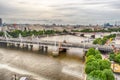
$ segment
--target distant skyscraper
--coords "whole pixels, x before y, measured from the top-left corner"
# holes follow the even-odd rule
[[[2,19],[0,17],[0,27],[2,24]]]
[[[105,27],[111,27],[114,26],[109,23],[105,23],[104,26]]]

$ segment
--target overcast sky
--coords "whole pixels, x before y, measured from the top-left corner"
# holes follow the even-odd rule
[[[0,17],[2,18],[4,22],[9,23],[38,23],[42,24],[45,23],[47,24],[51,23],[64,24],[102,24],[106,22],[115,23],[115,22],[120,23],[120,0],[0,0]]]

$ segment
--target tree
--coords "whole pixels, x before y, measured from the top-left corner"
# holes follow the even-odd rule
[[[98,38],[94,40],[93,43],[94,44],[101,44],[102,46],[102,39],[100,38]]]
[[[92,55],[88,56],[86,59],[86,63],[88,63],[96,60],[96,58]]]
[[[115,80],[115,78],[112,71],[110,70],[112,69],[105,69],[104,71],[98,70],[96,70],[92,71],[89,75],[88,73],[87,80]]]
[[[0,32],[0,36],[3,36],[5,34],[2,32]]]
[[[93,41],[93,44],[97,44],[104,45],[108,39],[109,41],[110,38],[113,39],[117,36],[114,34],[110,34],[112,35],[105,36],[101,39],[102,38],[98,38]]]
[[[115,62],[118,62],[120,65],[120,54],[118,53],[115,57]]]
[[[100,70],[109,69],[111,68],[111,63],[107,60],[100,60],[99,63],[100,66]]]
[[[84,29],[79,32],[92,32],[92,30],[90,29]]]
[[[97,59],[102,59],[102,58],[101,54],[96,54],[95,57]]]
[[[98,50],[93,49],[95,48],[90,48],[87,53],[86,55],[87,57],[91,55],[96,56],[97,59],[97,57],[101,58],[101,52]]]
[[[95,50],[96,55],[97,54],[101,54],[101,53],[99,50]]]
[[[87,53],[86,56],[87,56],[86,59],[85,71],[87,75],[87,79],[85,80],[115,80],[114,76],[111,70],[111,63],[107,60],[102,60],[102,57],[100,51],[93,49],[95,48],[90,48]],[[117,58],[116,56],[116,60],[119,61],[120,57],[119,55]]]
[[[98,70],[95,70],[93,71],[89,74],[88,75],[86,80],[107,80],[105,75],[102,71]]]
[[[100,67],[98,62],[97,61],[94,61],[87,63],[85,67],[85,71],[87,75],[88,74],[92,71],[96,70],[100,70]]]
[[[94,48],[90,48],[87,52],[86,56],[89,57],[87,56],[93,55],[94,57],[95,53],[95,49]]]
[[[9,32],[7,33],[10,34],[13,38],[17,38],[22,31],[18,30],[13,30],[15,31]]]
[[[63,33],[68,33],[66,29],[65,30],[64,28]]]
[[[104,69],[103,73],[105,74],[106,78],[106,80],[115,80],[115,78],[112,71],[110,70],[112,69]]]
[[[109,58],[110,61],[114,61],[115,59],[115,54],[114,53],[110,53]]]
[[[103,40],[102,38],[102,45],[104,45],[108,39],[107,36],[104,36]]]

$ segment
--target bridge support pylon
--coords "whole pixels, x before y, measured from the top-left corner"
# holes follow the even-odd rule
[[[39,45],[39,50],[37,50],[44,53],[45,51],[45,53],[48,52],[48,46],[43,46]]]
[[[23,48],[24,50],[28,50],[28,45],[27,44],[23,44]]]
[[[2,47],[7,47],[7,43],[3,42],[1,42],[0,45]]]
[[[44,52],[47,52],[48,50],[48,46],[44,46]]]
[[[30,49],[32,52],[33,49],[33,45],[31,43],[30,45]]]
[[[20,48],[20,44],[18,42],[16,45],[18,49]]]

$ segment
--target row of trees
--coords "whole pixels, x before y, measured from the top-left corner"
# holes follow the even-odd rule
[[[85,29],[81,30],[70,30],[73,32],[111,32],[107,30],[102,29],[104,30],[96,30],[88,29]]]
[[[104,45],[107,41],[111,39],[111,40],[115,38],[116,36],[116,34],[110,34],[112,35],[105,36],[102,38],[98,38],[93,41],[93,44],[97,44]]]
[[[109,56],[109,60],[111,61],[115,61],[116,63],[120,64],[120,53],[115,54],[113,51]]]
[[[56,32],[52,30],[45,30],[47,31],[43,30],[37,31],[35,30],[31,31],[27,31],[15,30],[16,31],[8,32],[8,34],[9,34],[13,37],[18,37],[20,33],[23,37],[32,36],[34,34],[36,36],[46,34],[54,34]]]
[[[7,33],[9,34],[13,37],[15,38],[19,36],[20,33],[23,37],[32,36],[34,34],[36,36],[45,34],[49,35],[57,33],[58,34],[63,33],[59,31],[49,30],[45,30],[35,31],[37,30],[29,31],[24,30],[26,31],[16,30],[15,30]],[[0,32],[0,36],[3,36],[4,34],[4,32]],[[67,30],[63,30],[64,34],[66,31]]]
[[[84,29],[82,30],[70,30],[73,32],[94,32],[90,29]]]
[[[120,28],[108,28],[108,31],[111,32],[118,32],[119,31],[120,33]]]
[[[102,60],[102,58],[101,53],[97,50],[93,49],[95,48],[90,48],[87,53],[86,56],[86,58],[85,71],[87,75],[87,79],[85,80],[115,80],[113,73],[111,69],[111,63],[107,60]]]
[[[108,30],[103,29],[101,30],[94,30],[90,29],[78,30],[70,30],[73,32],[115,32],[120,31],[120,28],[108,28]]]

